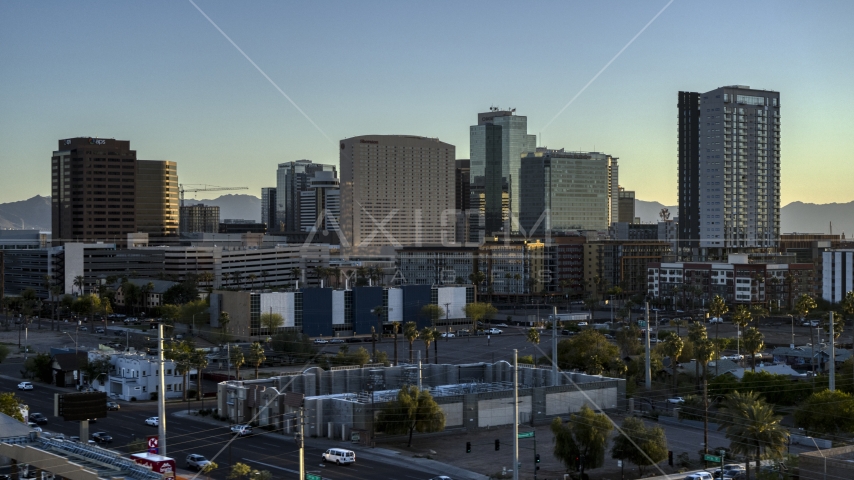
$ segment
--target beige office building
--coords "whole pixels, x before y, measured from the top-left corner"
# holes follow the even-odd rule
[[[455,218],[453,210],[455,205],[455,147],[434,138],[399,135],[369,135],[345,139],[340,142],[341,199],[341,245],[353,253],[362,254],[393,254],[394,249],[403,246],[414,246],[447,244],[455,241]]]
[[[136,160],[136,213],[137,231],[148,234],[151,241],[155,241],[167,237],[177,237],[179,224],[177,163],[172,161]]]

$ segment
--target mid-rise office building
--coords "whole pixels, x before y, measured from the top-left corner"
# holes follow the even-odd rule
[[[339,180],[331,171],[318,171],[310,181],[308,190],[300,192],[300,231],[310,232],[318,229],[339,232],[340,204],[340,195]]]
[[[854,291],[854,249],[835,249],[822,252],[822,261],[823,267],[821,285],[822,283],[822,298],[827,301],[833,303],[838,303],[842,301],[848,292]]]
[[[493,108],[488,112],[478,114],[478,124],[470,127],[470,168],[472,205],[481,205],[484,213],[486,234],[500,231],[511,215],[518,217],[520,209],[520,177],[521,159],[526,153],[536,150],[536,136],[527,134],[527,117],[515,115],[515,109],[503,110]],[[511,220],[511,229],[515,229],[514,224]]]
[[[735,85],[719,88],[705,93],[679,92],[679,238],[681,255],[699,258],[722,258],[725,253],[772,251],[776,249],[780,233],[780,92],[752,89],[746,86]]]
[[[618,159],[610,155],[596,152],[569,152],[539,148],[522,159],[523,167],[520,174],[521,196],[519,222],[524,232],[542,234],[546,231],[607,230],[618,215]]]
[[[436,245],[455,241],[454,193],[455,181],[455,147],[434,138],[399,135],[368,135],[344,139],[340,143],[341,189],[341,245],[364,252],[393,254],[393,248],[403,246]]]
[[[636,222],[635,215],[635,192],[626,190],[622,187],[619,187],[618,194],[618,222],[627,223],[631,224]]]
[[[59,140],[58,149],[52,154],[52,243],[59,246],[68,241],[77,242],[105,241],[123,243],[129,233],[144,232],[155,238],[174,237],[178,231],[178,188],[176,163],[168,161],[138,160],[136,151],[130,149],[130,141],[85,137]]]
[[[112,139],[88,138],[59,139],[57,150],[53,152],[51,161],[52,175],[52,241],[54,245],[61,245],[67,241],[87,242],[113,240],[123,240],[127,233],[136,232],[137,225],[135,212],[136,192],[136,151],[130,149],[130,142]]]
[[[177,237],[179,226],[179,211],[178,204],[179,200],[177,166],[175,161],[136,160],[136,212],[137,226],[136,233],[147,233],[150,240],[159,241]]]
[[[202,204],[188,205],[180,207],[181,223],[181,233],[219,233],[220,213],[219,206],[215,206]]]
[[[277,190],[275,187],[262,188],[261,201],[261,223],[265,223],[269,232],[278,232],[282,229],[278,224],[276,212]]]
[[[300,231],[301,225],[301,213],[300,202],[302,197],[300,193],[310,189],[312,180],[317,172],[331,172],[333,177],[337,178],[337,168],[333,165],[314,163],[310,160],[299,160],[290,162],[280,163],[277,170],[276,205],[278,231],[285,232]]]

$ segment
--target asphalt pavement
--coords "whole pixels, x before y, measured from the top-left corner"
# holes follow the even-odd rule
[[[186,415],[187,403],[171,403],[167,403],[167,455],[175,459],[179,468],[184,468],[186,455],[192,453],[201,454],[217,463],[220,468],[209,476],[214,479],[226,479],[231,464],[242,462],[260,470],[269,470],[277,478],[298,478],[299,461],[298,450],[292,437],[256,429],[256,434],[248,437],[233,437],[226,424],[210,419],[206,422]],[[342,467],[321,464],[321,455],[327,448],[343,446],[339,442],[314,439],[307,443],[305,451],[306,469],[330,480],[358,479],[425,480],[437,475],[446,474],[441,464],[422,466],[418,469],[408,468],[404,464],[387,460],[381,455],[357,455],[356,465]],[[145,418],[158,415],[156,402],[120,402],[121,410],[108,412],[108,416],[89,425],[89,433],[104,431],[113,437],[113,442],[105,447],[128,454],[127,445],[134,439],[157,434],[157,428],[145,425]],[[33,391],[19,391],[16,386],[21,380],[14,376],[16,365],[4,364],[0,378],[0,392],[12,391],[28,405],[31,413],[43,413],[50,422],[42,427],[44,431],[79,436],[79,422],[66,422],[53,415],[54,393],[73,391],[36,382]],[[191,402],[191,409],[201,408],[201,402]],[[206,400],[206,407],[213,407],[213,400]]]

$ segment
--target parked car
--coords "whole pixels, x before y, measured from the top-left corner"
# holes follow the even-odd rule
[[[745,472],[745,467],[740,464],[726,464],[723,468],[723,478],[731,477],[730,478],[742,472]],[[718,468],[712,472],[713,478],[721,478],[721,473],[722,469]]]
[[[684,480],[713,480],[712,475],[708,472],[702,471],[700,472],[692,473],[685,477]]]
[[[505,323],[497,323],[499,324],[494,324],[495,327],[501,327],[506,328],[509,326]]]
[[[316,344],[327,344],[330,342],[327,340],[322,338],[318,338],[314,340],[315,345]]]
[[[339,465],[350,464],[355,463],[355,454],[353,451],[337,448],[332,448],[322,454],[322,462],[328,462],[335,463]]]
[[[675,397],[671,398],[668,398],[667,401],[668,403],[675,404],[681,404],[685,402],[683,397]]]
[[[191,468],[200,471],[206,467],[211,462],[203,456],[198,454],[191,454],[186,457],[186,466],[189,470]]]
[[[240,436],[247,436],[252,434],[252,427],[249,425],[233,425],[230,429],[231,433]]]
[[[503,331],[497,328],[490,328],[485,330],[486,334],[491,335],[495,335],[503,333],[501,332]]]
[[[719,317],[712,317],[709,319],[709,323],[712,324],[722,324],[724,323],[723,318]]]
[[[362,341],[361,338],[355,337],[349,337],[345,340],[347,344],[348,343],[359,343]]]
[[[102,327],[96,327],[94,331],[95,333],[99,334],[103,334],[105,333],[105,329]]]
[[[35,423],[39,425],[44,425],[48,423],[48,421],[47,417],[46,417],[40,413],[33,413],[29,415],[29,421]]]
[[[112,443],[113,440],[112,437],[105,432],[96,432],[91,434],[92,440],[96,443]]]
[[[120,405],[116,402],[112,401],[108,401],[106,404],[108,412],[109,411],[117,411],[120,409]]]
[[[145,424],[149,426],[155,426],[155,427],[159,426],[159,417],[149,417],[145,420]]]
[[[18,385],[18,389],[21,390],[33,390],[34,387],[32,383],[27,381],[23,381],[25,382],[20,382]]]
[[[577,332],[568,329],[564,329],[561,331],[561,335],[575,335],[576,333]]]
[[[344,339],[340,338],[334,338],[329,341],[330,344],[341,344],[345,343]]]
[[[468,329],[461,329],[456,331],[456,335],[459,336],[469,336],[470,334],[470,330]]]
[[[445,332],[441,334],[442,339],[443,338],[454,338],[455,336],[456,335],[452,332]]]

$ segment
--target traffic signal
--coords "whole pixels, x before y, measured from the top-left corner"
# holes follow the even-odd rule
[[[501,440],[497,439],[495,441],[495,451],[499,451],[500,449],[500,441]]]
[[[535,454],[535,463],[540,463],[541,460],[540,455],[541,454]]]
[[[575,464],[576,472],[579,472],[580,470],[580,461],[579,456],[576,456],[575,459]]]
[[[466,453],[471,453],[471,442],[466,442]]]
[[[669,466],[673,466],[673,451],[668,451],[668,464]]]

